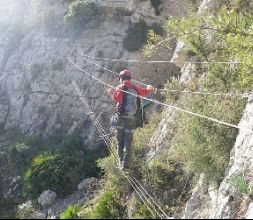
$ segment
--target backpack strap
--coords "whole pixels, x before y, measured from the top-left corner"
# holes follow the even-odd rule
[[[125,85],[123,85],[121,89],[124,90],[121,92],[123,93],[123,98],[122,102],[118,107],[118,112],[121,116],[122,115],[125,113],[126,99],[126,95],[128,95],[124,92],[123,92],[124,91],[127,91],[128,89],[129,88]]]
[[[137,112],[141,107],[141,98],[139,97],[137,97],[137,102],[138,108]],[[132,88],[136,90],[138,95],[139,95],[138,89],[135,85],[131,85],[134,87]]]

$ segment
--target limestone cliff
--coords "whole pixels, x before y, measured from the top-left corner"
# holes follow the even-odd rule
[[[71,135],[75,134],[82,135],[85,144],[89,145],[93,142],[96,130],[83,110],[81,102],[75,95],[71,80],[77,81],[85,96],[89,101],[99,119],[108,130],[109,126],[109,119],[114,105],[105,92],[104,88],[73,67],[65,58],[69,57],[83,68],[101,79],[116,85],[118,77],[84,61],[83,54],[104,58],[142,59],[142,51],[129,52],[123,48],[123,42],[127,29],[137,22],[143,20],[149,25],[156,23],[162,24],[168,15],[180,16],[184,15],[181,5],[186,9],[189,1],[161,1],[161,5],[156,8],[152,6],[151,1],[96,1],[97,6],[102,10],[101,19],[94,27],[85,27],[81,35],[73,39],[64,24],[64,16],[68,11],[69,1],[52,1],[32,0],[18,1],[12,0],[7,3],[2,1],[0,15],[1,27],[0,40],[1,38],[0,59],[1,66],[0,79],[0,130],[18,129],[27,135],[38,135],[42,137]],[[120,63],[97,61],[98,64],[118,72],[125,67],[132,70],[136,78],[156,86],[164,84],[171,73],[177,70],[174,65],[151,65]],[[170,59],[172,54],[168,54],[161,59]],[[158,56],[156,59],[162,58]]]
[[[242,178],[247,185],[249,191],[251,190],[253,178],[252,171],[253,167],[252,163],[253,151],[252,122],[253,118],[252,111],[252,97],[249,97],[243,116],[239,124],[240,129],[237,138],[230,155],[230,163],[224,179],[219,186],[206,183],[204,175],[202,175],[192,193],[192,198],[187,202],[184,213],[180,216],[184,219],[205,219],[209,218],[214,219],[223,219],[244,218],[248,219],[252,218],[252,199],[249,193],[242,193],[239,188],[235,186],[235,178]],[[173,125],[177,114],[169,110],[166,115],[167,115],[162,121],[157,131],[152,138],[150,143],[152,150],[149,155],[149,159],[152,159],[161,154],[165,150],[170,149],[173,136]],[[172,60],[177,61],[191,61],[197,58],[195,57],[189,56],[187,52],[189,48],[181,42],[179,42],[175,50]],[[194,68],[194,64],[185,64],[180,66],[181,68],[181,81],[186,82],[193,78]],[[202,14],[211,9],[219,8],[220,1],[216,1],[204,0],[199,9],[198,13]]]

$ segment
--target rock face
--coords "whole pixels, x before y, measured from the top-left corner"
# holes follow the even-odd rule
[[[246,213],[239,213],[243,216],[237,216],[236,212],[240,206],[248,207],[249,203],[247,195],[240,193],[239,189],[233,186],[233,178],[238,175],[244,178],[247,183],[249,188],[253,180],[253,175],[252,171],[253,167],[253,136],[252,132],[253,126],[252,127],[253,115],[253,108],[252,97],[246,107],[242,120],[239,125],[241,128],[238,135],[235,145],[231,154],[230,166],[229,171],[227,176],[221,185],[218,192],[217,201],[218,201],[216,205],[217,209],[214,215],[215,218],[222,218],[227,217],[229,218],[244,217]],[[251,208],[249,206],[249,213]]]
[[[234,147],[231,153],[230,165],[226,176],[224,180],[220,185],[218,189],[204,183],[203,180],[200,180],[194,191],[192,197],[187,204],[184,216],[186,219],[199,218],[229,219],[238,218],[248,218],[252,217],[252,205],[250,195],[249,197],[251,184],[253,180],[253,175],[252,171],[253,167],[253,138],[252,134],[253,106],[252,99],[250,99],[240,123],[241,130],[240,130]],[[242,193],[238,187],[235,187],[235,177],[243,178],[247,185],[248,194]],[[205,211],[201,208],[204,207]]]
[[[239,126],[240,128],[236,142],[231,152],[230,164],[225,178],[222,182],[219,187],[208,184],[204,181],[205,177],[202,176],[192,193],[192,196],[186,205],[185,210],[182,216],[183,219],[213,219],[252,218],[253,209],[252,200],[252,188],[251,190],[253,179],[253,127],[253,97],[250,97]],[[168,111],[165,118],[162,121],[157,131],[152,138],[150,145],[161,150],[151,150],[149,159],[151,159],[166,147],[170,147],[170,142],[173,135],[173,122],[177,114],[172,115],[170,111]],[[179,42],[174,52],[172,59],[174,61],[195,61],[196,57],[193,57],[188,47],[184,43]],[[193,76],[195,66],[191,64],[181,64],[181,81],[186,82],[195,76]],[[214,1],[204,0],[201,4],[198,14],[203,14],[211,9],[213,10],[218,8],[221,2],[222,1]],[[242,193],[238,187],[235,187],[235,178],[240,178],[244,180],[247,186],[247,193]]]
[[[220,6],[222,3],[222,1],[214,0],[203,0],[200,5],[198,12],[198,14],[202,14],[206,13],[206,12],[211,10],[214,11],[220,8]]]
[[[64,17],[68,11],[68,7],[71,1],[61,0],[54,1],[50,0],[9,0],[0,2],[0,139],[2,132],[18,130],[27,135],[37,135],[42,138],[59,137],[70,135],[81,135],[84,145],[92,148],[97,136],[96,129],[86,112],[72,85],[72,80],[76,81],[105,130],[109,131],[110,125],[110,117],[113,112],[114,103],[107,95],[103,86],[94,81],[78,70],[66,58],[70,58],[78,65],[98,78],[116,86],[118,82],[117,76],[85,61],[83,54],[101,58],[134,59],[143,59],[142,50],[130,52],[123,47],[123,42],[128,30],[135,23],[143,20],[150,26],[155,23],[162,25],[169,15],[184,17],[177,4],[184,4],[185,8],[190,5],[190,0],[171,1],[161,0],[161,4],[155,8],[150,1],[121,0],[117,1],[107,0],[95,0],[96,3],[103,13],[97,25],[83,27],[83,32],[77,37],[64,26]],[[164,84],[171,75],[178,72],[178,68],[171,64],[161,65],[120,62],[107,62],[99,60],[93,61],[102,66],[117,72],[128,67],[133,72],[134,78],[148,84],[152,84],[157,87]],[[154,59],[171,59],[172,51],[162,57],[154,57]],[[85,200],[79,196],[80,192],[69,200],[74,203],[75,199]],[[1,177],[10,170],[1,168]],[[18,188],[14,182],[11,192],[16,192]],[[86,187],[86,182],[79,186],[81,190]],[[0,158],[4,158],[0,164],[4,163],[5,158],[0,151]],[[55,204],[58,210],[63,210],[61,205]],[[9,187],[3,191],[9,192]],[[8,183],[12,181],[3,179]],[[177,5],[177,10],[172,8]],[[45,204],[42,197],[41,203]]]
[[[250,97],[243,116],[239,125],[240,129],[237,138],[236,142],[231,152],[230,165],[228,169],[227,174],[224,180],[220,185],[218,189],[204,183],[202,179],[199,182],[194,192],[185,209],[184,218],[188,219],[203,218],[225,219],[238,218],[248,218],[252,217],[252,209],[251,198],[249,197],[250,191],[249,192],[253,179],[253,175],[252,171],[253,167],[253,143],[252,128],[253,113],[252,115],[253,108],[252,97]],[[221,2],[219,1],[207,1],[202,2],[198,13],[203,14],[208,10],[217,8]],[[234,186],[235,178],[240,178],[247,183],[248,190],[248,194],[242,193],[239,188]]]
[[[78,185],[78,190],[81,191],[85,191],[91,187],[94,186],[95,182],[96,184],[97,179],[93,177],[91,178],[89,178],[84,180],[80,183]]]
[[[50,190],[46,190],[48,191],[44,191],[40,196],[38,199],[38,203],[43,207],[47,207],[52,205],[56,200],[56,193]]]
[[[153,136],[151,138],[149,145],[151,148],[147,158],[148,161],[152,161],[152,159],[162,154],[166,150],[169,150],[170,146],[171,148],[170,142],[174,135],[174,129],[175,123],[177,116],[177,112],[173,111],[172,109],[168,109],[165,114],[166,115],[161,122],[157,130]]]
[[[202,175],[199,181],[192,194],[191,198],[188,202],[186,206],[185,211],[183,218],[184,219],[209,218],[208,217],[210,212],[213,212],[215,207],[214,204],[216,200],[216,195],[214,189],[209,186],[204,181],[204,176]]]
[[[248,206],[248,209],[245,217],[247,218],[245,219],[252,219],[253,217],[253,203],[249,203],[251,204]]]
[[[97,83],[75,68],[66,58],[70,58],[84,69],[100,79],[115,85],[118,83],[116,75],[86,62],[82,54],[103,58],[142,59],[141,50],[130,53],[123,48],[123,40],[129,27],[134,23],[144,19],[148,25],[165,21],[166,17],[171,13],[176,16],[183,15],[172,8],[176,1],[161,1],[160,5],[155,8],[150,1],[96,1],[98,6],[103,10],[103,17],[95,27],[86,27],[79,37],[73,39],[64,25],[64,16],[68,11],[69,1],[62,1],[54,4],[49,1],[36,0],[36,1],[24,0],[26,1],[7,1],[6,10],[0,10],[0,23],[2,23],[0,34],[1,45],[0,50],[0,129],[17,129],[28,135],[38,135],[45,138],[50,136],[81,135],[86,145],[91,145],[96,135],[96,130],[85,111],[79,99],[74,93],[74,89],[71,83],[73,80],[77,82],[105,129],[109,131],[110,123],[110,116],[113,111],[113,102],[107,95],[103,86]],[[98,64],[117,72],[128,67],[134,73],[134,77],[146,83],[152,83],[155,87],[164,84],[172,73],[179,71],[174,65],[160,66],[151,64],[145,65],[138,63],[134,64],[105,62],[96,60]],[[189,1],[178,1],[177,5],[181,4],[190,5]],[[162,59],[170,59],[172,53]],[[15,19],[12,18],[15,13]]]

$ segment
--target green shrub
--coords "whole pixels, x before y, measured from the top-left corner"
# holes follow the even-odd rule
[[[189,178],[189,174],[187,174],[182,166],[174,161],[168,161],[160,159],[156,159],[158,160],[152,162],[150,166],[142,171],[143,175],[143,181],[144,185],[148,186],[153,195],[155,200],[160,203],[165,211],[169,215],[173,215],[178,208],[180,202],[186,202],[189,190],[190,183],[191,179]]]
[[[144,205],[139,205],[141,206],[137,207],[138,212],[136,213],[135,213],[134,217],[137,219],[154,219],[154,217],[148,208]]]
[[[234,176],[231,181],[231,184],[238,190],[243,194],[247,194],[246,195],[250,193],[250,188],[249,188],[244,174],[238,174]]]
[[[160,6],[161,2],[161,0],[151,0],[151,4],[154,8],[158,8]]]
[[[65,137],[62,139],[55,138],[54,136],[52,137],[51,137],[47,140],[46,140],[42,143],[46,146],[45,149],[46,151],[61,152],[66,152],[70,153],[73,151],[84,151],[85,147],[82,143],[82,139],[76,136],[71,136]]]
[[[214,92],[230,93],[244,92],[252,90],[252,71],[253,62],[251,54],[252,44],[248,40],[250,33],[248,33],[250,21],[252,21],[252,10],[251,12],[242,7],[240,10],[235,10],[234,5],[236,1],[231,1],[231,8],[223,7],[217,12],[217,16],[195,16],[181,20],[170,18],[165,26],[165,31],[174,37],[178,38],[190,46],[193,52],[202,59],[215,61],[216,60],[222,61],[235,60],[239,61],[243,60],[243,64],[232,65],[228,64],[214,63],[210,64],[206,70],[201,69],[201,72],[205,74],[202,78],[199,78],[197,69],[193,80],[186,85],[183,85],[179,82],[173,82],[173,86],[168,85],[168,89],[178,88],[193,91]],[[180,159],[188,165],[188,167],[197,173],[205,173],[208,180],[214,180],[221,181],[228,164],[231,150],[234,144],[238,130],[233,128],[183,113],[180,113],[177,122],[176,135],[172,142],[179,160]],[[178,106],[186,110],[233,124],[238,124],[241,118],[246,102],[238,98],[204,95],[177,94],[167,92],[168,102],[176,101]],[[203,24],[210,30],[215,30],[210,32],[212,40],[206,40],[206,33]],[[240,17],[239,23],[236,19]],[[243,28],[244,33],[240,32]],[[246,42],[243,46],[242,42]]]
[[[99,167],[97,166],[97,162],[100,158],[104,158],[107,154],[107,150],[105,146],[101,146],[96,150],[86,150],[82,143],[82,139],[75,137],[68,137],[70,138],[65,138],[61,143],[52,145],[48,148],[56,154],[61,153],[72,155],[72,152],[82,152],[83,156],[84,163],[84,167],[82,168],[83,178],[88,177],[97,177],[99,176],[101,171]]]
[[[79,218],[78,213],[80,209],[80,206],[78,205],[70,205],[64,212],[60,214],[60,219],[77,219]]]
[[[123,173],[119,171],[117,167],[118,158],[117,153],[117,146],[115,138],[112,143],[112,147],[116,153],[116,155],[111,155],[102,159],[98,160],[98,167],[103,171],[104,175],[105,181],[104,185],[105,189],[116,188],[120,191],[123,192],[123,191],[127,191],[129,185],[125,178],[122,174]]]
[[[29,167],[34,157],[38,151],[38,150],[36,146],[28,145],[24,144],[26,143],[17,143],[15,146],[11,147],[8,156],[8,158],[10,162],[10,164],[20,171],[23,172]]]
[[[73,1],[69,6],[69,10],[68,14],[64,17],[64,21],[66,25],[74,29],[81,28],[83,28],[85,24],[89,23],[93,18],[94,20],[94,16],[96,16],[98,12],[98,8],[95,2],[76,0],[78,1]]]
[[[107,190],[100,199],[97,204],[90,217],[92,219],[121,219],[124,217],[126,206],[122,203],[120,193],[116,190]]]
[[[30,196],[35,197],[42,193],[45,190],[49,189],[55,191],[59,197],[65,196],[74,190],[78,183],[81,181],[83,164],[83,152],[74,152],[70,155],[66,154],[49,154],[41,155],[35,158],[30,169],[26,172],[25,177],[25,190],[27,195]]]
[[[164,31],[161,25],[157,23],[155,23],[153,24],[148,28],[154,31],[154,33],[159,34],[157,35],[163,36],[164,35]]]
[[[238,131],[237,129],[233,128],[208,120],[192,116],[181,112],[179,117],[178,117],[176,134],[172,142],[179,160],[183,161],[195,172],[199,174],[201,173],[205,173],[208,179],[220,181],[228,164],[230,156],[230,152],[234,144]],[[185,95],[178,101],[180,107],[187,110],[233,124],[238,124],[242,114],[246,102],[243,100],[227,97],[192,95]]]
[[[152,149],[148,149],[150,138],[156,130],[163,116],[162,113],[155,113],[146,125],[142,128],[136,129],[134,136],[133,147],[133,170],[136,177],[141,176],[143,171],[143,167],[146,167],[146,156],[145,154]]]
[[[147,39],[147,35],[148,27],[145,21],[141,21],[137,23],[136,23],[131,27],[127,30],[127,34],[123,42],[123,47],[130,52],[135,51],[139,49],[146,43]]]
[[[101,172],[97,165],[97,160],[102,157],[106,156],[106,151],[99,149],[96,151],[91,151],[85,150],[80,139],[78,138],[71,137],[64,139],[60,144],[50,144],[48,143],[47,147],[41,147],[40,152],[37,153],[38,156],[34,158],[29,170],[28,169],[24,177],[25,183],[25,191],[27,196],[36,197],[45,190],[50,189],[54,191],[61,197],[65,196],[72,192],[80,181],[85,178],[92,177],[98,177]]]
[[[166,96],[166,101],[169,103],[174,103],[178,100],[180,99],[181,95],[180,91],[182,91],[187,87],[182,83],[181,83],[179,79],[174,77],[172,77],[169,81],[166,86],[166,91],[162,94]],[[173,92],[170,92],[171,89]],[[179,92],[174,92],[176,91],[178,91]]]
[[[160,16],[160,12],[159,7],[161,3],[161,0],[151,0],[151,4],[155,9],[157,17],[159,14]]]

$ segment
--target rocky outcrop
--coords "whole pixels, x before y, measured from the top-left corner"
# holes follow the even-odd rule
[[[225,1],[213,0],[203,0],[200,5],[200,6],[198,10],[198,14],[200,15],[208,12],[209,11],[215,12],[216,10],[220,8],[220,7],[224,2]]]
[[[190,199],[186,205],[183,218],[181,219],[195,219],[208,218],[210,213],[210,212],[214,212],[215,208],[214,203],[215,205],[216,199],[216,193],[215,188],[211,187],[206,183],[205,184],[205,179],[203,175],[202,175],[197,185],[193,191]]]
[[[50,190],[47,190],[43,192],[38,199],[38,203],[43,207],[44,207],[44,208],[52,205],[56,200],[56,193]]]
[[[253,102],[251,97],[248,101],[244,114],[239,125],[240,129],[237,138],[236,142],[231,153],[230,165],[227,170],[226,176],[220,185],[221,186],[214,186],[205,182],[205,177],[202,176],[192,193],[192,197],[187,203],[182,218],[187,219],[205,219],[209,218],[220,219],[243,218],[252,218],[252,188],[251,190],[253,179],[253,136],[252,138],[253,130],[252,124],[253,116]],[[189,47],[181,42],[179,42],[173,54],[172,61],[178,62],[177,65],[179,65],[181,69],[181,81],[186,82],[194,78],[194,74],[197,66],[186,62],[191,61],[198,61],[198,58],[193,55]],[[152,137],[151,146],[154,145],[161,149],[168,148],[173,135],[173,124],[171,124],[172,114],[169,112],[166,117],[162,121],[156,134]],[[210,10],[215,11],[222,2],[220,1],[207,1],[202,1],[198,14],[203,14]],[[237,186],[235,182],[237,177],[246,184],[244,191]],[[150,153],[150,159],[153,159],[160,152],[153,149]]]
[[[10,130],[16,128],[20,130],[27,135],[38,135],[44,138],[51,136],[81,135],[86,146],[93,146],[97,132],[78,97],[74,93],[74,89],[71,83],[73,79],[77,82],[98,118],[107,131],[110,126],[109,120],[113,109],[113,103],[107,95],[103,86],[95,82],[76,69],[67,61],[68,57],[80,66],[98,78],[117,86],[118,81],[116,76],[100,68],[86,62],[82,54],[103,58],[142,59],[142,51],[130,52],[126,51],[123,46],[123,40],[127,33],[128,28],[143,19],[149,25],[164,22],[169,15],[183,17],[191,1],[179,0],[161,0],[159,5],[154,7],[150,1],[127,1],[97,0],[97,5],[103,9],[103,17],[96,27],[84,27],[83,33],[76,38],[72,38],[64,25],[63,18],[68,10],[69,1],[60,1],[54,4],[50,1],[38,0],[34,1],[26,0],[20,2],[19,10],[11,4],[18,1],[8,1],[8,13],[2,16],[0,11],[0,21],[6,24],[0,31],[1,46],[0,51],[0,97],[0,124],[0,129]],[[173,64],[159,65],[138,63],[133,64],[96,61],[99,65],[109,68],[116,72],[126,68],[131,69],[135,78],[158,87],[163,85],[172,74],[178,73],[178,68]],[[64,200],[57,201],[48,209],[43,210],[42,216],[54,217],[64,210],[69,204],[84,203],[90,198],[86,192],[91,183],[83,182],[77,187],[80,191],[75,193]],[[171,111],[163,122],[168,126],[162,125],[160,129],[164,137],[157,142],[153,142],[154,155],[160,152],[163,146],[162,140],[169,140],[174,131],[167,132],[173,122],[175,116]],[[44,207],[50,205],[52,201],[46,197],[42,196],[39,203]],[[172,51],[162,56],[157,56],[152,59],[170,60],[173,55]],[[18,26],[22,29],[14,28]],[[52,195],[52,200],[56,199]],[[17,18],[13,19],[14,14]],[[5,27],[8,23],[9,28]]]
[[[32,211],[29,215],[34,219],[59,219],[60,214],[66,210],[70,205],[83,205],[90,201],[93,197],[94,198],[97,193],[99,189],[98,179],[94,178],[90,178],[83,180],[77,187],[77,189],[79,189],[72,194],[63,199],[56,199],[56,194],[50,190],[48,191],[43,192],[38,201],[41,206],[40,206],[39,210],[35,209],[32,204],[29,206],[33,206]]]
[[[170,109],[169,109],[164,113],[165,117],[162,120],[154,135],[152,136],[150,141],[149,144],[150,148],[151,148],[147,156],[147,161],[152,161],[152,160],[160,155],[162,155],[165,150],[167,150],[166,151],[170,149],[171,145],[170,143],[175,133],[174,131],[176,119],[178,115],[174,110]]]
[[[248,209],[246,215],[245,214],[246,219],[252,219],[253,217],[253,204],[252,201],[248,207]]]
[[[87,77],[66,60],[67,56],[83,68],[102,80],[117,85],[117,77],[111,73],[86,62],[82,54],[105,58],[142,59],[141,51],[129,52],[123,48],[123,40],[129,27],[142,19],[146,21],[148,25],[164,21],[169,13],[177,14],[173,9],[173,4],[185,4],[186,8],[190,1],[170,1],[162,1],[158,8],[154,8],[150,1],[96,1],[98,6],[107,9],[107,13],[103,14],[103,18],[95,28],[87,27],[78,38],[73,39],[64,25],[63,18],[68,10],[69,1],[64,1],[53,4],[49,1],[38,0],[34,1],[27,0],[19,2],[20,6],[13,23],[7,28],[3,28],[0,32],[0,38],[3,45],[0,49],[0,60],[2,65],[0,73],[0,96],[5,98],[0,98],[0,128],[7,130],[15,128],[20,130],[27,135],[38,135],[44,138],[51,136],[81,135],[85,145],[93,146],[96,130],[89,118],[85,113],[82,104],[79,99],[74,93],[74,89],[71,83],[72,79],[77,82],[105,129],[109,131],[110,123],[110,117],[113,107],[113,103],[102,86]],[[151,83],[155,86],[162,86],[170,76],[179,71],[174,65],[132,64],[96,61],[99,65],[104,66],[117,72],[125,68],[130,68],[135,78],[146,83]],[[11,0],[7,10],[11,12],[0,21],[6,25],[17,8]],[[122,7],[130,13],[121,13]],[[109,8],[114,8],[118,13],[112,12]],[[156,10],[161,10],[160,14],[156,14]],[[167,54],[169,60],[172,54]],[[178,17],[182,15],[178,12]],[[18,24],[19,29],[15,28]]]
[[[253,106],[252,99],[250,99],[241,121],[239,125],[240,129],[235,145],[231,153],[230,165],[226,176],[218,188],[212,187],[206,184],[201,180],[196,187],[193,194],[186,207],[185,214],[185,219],[206,218],[222,219],[243,218],[249,218],[252,214],[251,193],[252,193],[250,188],[253,180],[253,176],[252,172],[253,166],[253,145],[252,141],[253,139],[252,134]],[[236,181],[239,177],[241,181],[245,181],[245,185],[246,189],[243,189],[236,185]],[[200,207],[205,206],[205,213]],[[198,196],[194,195],[197,193]],[[195,205],[200,204],[202,205]]]
[[[91,178],[85,179],[81,182],[79,183],[77,188],[78,188],[79,191],[87,191],[89,188],[94,187],[95,183],[96,185],[97,179],[93,177]]]
[[[216,211],[214,215],[215,218],[222,218],[227,217],[229,218],[244,217],[246,213],[239,213],[243,216],[237,216],[237,213],[241,210],[239,209],[243,203],[244,208],[249,206],[249,200],[248,196],[252,192],[248,191],[248,195],[241,192],[240,193],[240,188],[234,186],[234,177],[238,176],[246,181],[247,187],[251,187],[253,180],[253,172],[252,174],[253,166],[253,129],[252,125],[253,117],[253,108],[252,97],[246,107],[243,117],[239,125],[240,129],[236,142],[231,154],[230,167],[227,175],[225,179],[222,183],[219,189],[217,199],[216,207]]]

